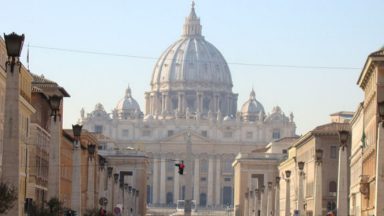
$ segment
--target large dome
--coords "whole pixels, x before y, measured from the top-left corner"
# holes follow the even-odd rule
[[[205,40],[201,33],[200,19],[196,15],[193,4],[191,11],[185,22],[181,39],[180,39],[167,48],[165,52],[161,55],[156,64],[153,71],[151,83],[152,91],[185,90],[194,90],[198,89],[203,91],[212,90],[218,91],[231,92],[232,86],[232,81],[230,71],[226,61],[218,49],[213,45]]]

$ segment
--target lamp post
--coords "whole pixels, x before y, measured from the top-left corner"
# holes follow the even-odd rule
[[[303,216],[305,215],[304,208],[304,178],[305,174],[303,170],[304,168],[305,162],[301,161],[298,162],[299,174],[298,190],[298,194],[297,209],[299,212],[299,216]]]
[[[6,102],[4,106],[4,124],[2,168],[2,181],[12,184],[15,188],[15,191],[20,195],[19,190],[20,174],[20,164],[19,160],[20,156],[20,142],[19,111],[20,113],[19,99],[20,85],[19,74],[21,67],[19,59],[23,44],[24,39],[24,35],[19,35],[12,33],[4,36],[8,58],[5,65],[7,74],[6,79],[5,100]],[[25,199],[19,196],[12,209],[8,211],[7,215],[19,215],[23,212],[20,206],[20,201]],[[16,73],[14,71],[16,65]]]
[[[322,216],[322,207],[323,209],[322,200],[323,200],[322,195],[322,166],[323,150],[321,149],[316,149],[315,154],[315,160],[316,164],[315,171],[316,169],[315,182],[314,202],[314,216]]]
[[[275,207],[274,216],[279,216],[280,214],[280,208],[279,201],[280,203],[279,197],[280,193],[279,189],[280,191],[280,185],[279,187],[280,179],[281,179],[278,175],[275,179]]]
[[[377,136],[376,157],[376,176],[375,187],[376,185],[375,195],[376,199],[375,204],[375,215],[384,215],[384,172],[383,168],[384,158],[384,151],[383,147],[384,141],[384,135],[383,137],[384,131],[384,101],[382,101],[378,103],[378,112],[380,119],[379,119]]]
[[[57,118],[60,114],[60,108],[61,102],[63,97],[57,95],[49,96],[49,102],[51,110],[51,119],[50,123],[51,127],[50,134],[51,135],[50,140],[49,156],[48,183],[48,197],[51,198],[57,197],[60,192],[60,175],[61,171],[60,162],[60,155],[61,131],[61,124],[60,117],[58,120]]]
[[[113,180],[114,182],[113,187],[113,191],[112,196],[113,200],[112,209],[116,207],[119,203],[118,199],[119,193],[118,194],[119,187],[118,183],[119,177],[119,173],[114,173],[113,176]]]
[[[71,201],[71,208],[76,211],[78,215],[82,215],[81,212],[81,180],[81,137],[82,125],[76,124],[77,125],[72,125],[74,140],[72,159],[72,185],[71,190],[72,188]]]
[[[290,180],[291,172],[290,170],[286,170],[285,173],[286,189],[286,198],[285,196],[286,200],[284,201],[286,201],[285,210],[285,216],[290,216]]]
[[[339,140],[340,144],[339,148],[338,169],[338,177],[337,198],[337,214],[340,215],[348,215],[348,206],[349,208],[348,201],[348,167],[348,156],[347,149],[348,145],[347,144],[349,137],[349,131],[343,130],[342,130],[338,132],[339,136]]]
[[[247,190],[244,194],[244,216],[249,216],[249,188],[247,188]]]
[[[94,208],[95,200],[95,168],[96,164],[94,159],[96,150],[96,145],[94,144],[90,144],[87,146],[88,154],[88,175],[87,194],[87,207],[88,209],[92,209]]]
[[[259,188],[260,196],[260,207],[261,215],[266,215],[266,201],[265,197],[266,199],[265,192],[265,186],[263,185]]]
[[[268,182],[267,193],[267,214],[268,216],[273,214],[272,203],[272,194],[273,184],[272,182]]]

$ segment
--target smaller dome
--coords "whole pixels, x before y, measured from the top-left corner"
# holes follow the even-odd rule
[[[123,118],[134,117],[135,113],[139,112],[140,111],[140,107],[136,100],[132,97],[130,88],[129,86],[126,90],[124,98],[119,101],[116,107],[117,113],[118,111],[119,116]]]
[[[243,120],[248,121],[254,121],[260,118],[258,117],[260,116],[264,116],[264,112],[265,113],[263,105],[258,101],[257,102],[255,92],[252,88],[252,90],[250,94],[249,100],[248,100],[243,104],[241,109]]]
[[[256,99],[254,90],[252,89],[249,100],[247,100],[242,106],[242,110],[241,108],[242,113],[253,113],[257,114],[261,112],[261,111],[264,112],[264,108],[262,104],[258,101]]]

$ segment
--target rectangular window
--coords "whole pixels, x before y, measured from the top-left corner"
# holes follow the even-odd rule
[[[280,139],[280,131],[278,130],[274,130],[272,136],[273,139]]]
[[[127,129],[123,129],[122,132],[122,137],[128,137],[129,135],[129,130]]]
[[[203,137],[207,137],[208,135],[206,130],[202,131],[201,130],[201,134]]]
[[[103,126],[101,125],[95,125],[94,128],[95,133],[100,133],[101,134],[103,130]]]
[[[167,177],[167,181],[172,181],[173,179],[173,177],[169,176]]]
[[[168,137],[172,136],[174,133],[174,131],[172,130],[168,130]]]
[[[151,136],[151,131],[149,130],[143,130],[142,134],[143,134],[144,137],[148,137]]]
[[[228,132],[224,132],[224,138],[231,138],[232,136],[232,132],[230,131],[226,131]]]
[[[206,181],[206,177],[202,177],[201,176],[200,181]]]
[[[331,159],[336,159],[337,157],[337,147],[335,146],[331,146],[330,149],[330,155]]]
[[[253,133],[249,131],[246,133],[246,138],[248,139],[252,139],[253,137]]]
[[[230,182],[231,180],[231,178],[224,178],[225,183],[226,182]]]

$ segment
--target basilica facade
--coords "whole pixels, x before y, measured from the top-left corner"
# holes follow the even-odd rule
[[[256,98],[256,93],[252,89],[247,101],[238,109],[238,94],[232,92],[233,85],[230,70],[226,61],[218,49],[203,38],[200,20],[197,16],[193,5],[189,14],[186,18],[181,37],[164,51],[154,66],[149,91],[144,93],[146,108],[142,109],[132,95],[131,88],[127,88],[123,97],[112,111],[108,112],[101,103],[97,103],[94,110],[88,113],[81,109],[80,122],[86,130],[102,134],[110,140],[99,147],[104,150],[133,148],[146,152],[150,161],[147,177],[147,202],[152,205],[173,205],[179,200],[184,199],[186,187],[192,187],[193,197],[197,204],[203,207],[221,207],[227,205],[233,205],[233,195],[234,173],[232,165],[236,155],[240,152],[250,152],[255,149],[264,147],[272,141],[285,137],[295,136],[295,126],[293,114],[286,116],[279,106],[273,108],[271,112],[267,114],[263,106]],[[193,172],[193,185],[185,185],[186,180],[184,175],[179,175],[174,164],[186,158],[186,135],[187,130],[192,144],[192,167],[186,167],[185,172]]]

